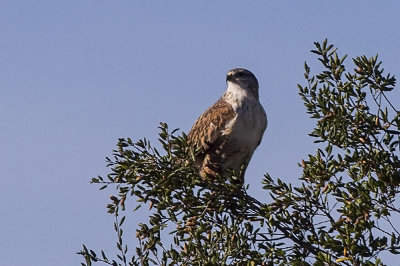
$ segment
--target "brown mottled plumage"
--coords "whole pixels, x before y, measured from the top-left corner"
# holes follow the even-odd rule
[[[258,82],[255,76],[248,70],[241,68],[236,68],[228,72],[226,80],[228,85],[227,89],[220,99],[200,116],[193,126],[188,135],[189,142],[201,146],[201,151],[196,156],[195,164],[202,178],[211,178],[217,174],[225,174],[228,169],[240,171],[242,166],[244,167],[241,176],[243,183],[244,172],[250,160],[255,149],[260,143],[262,137],[267,125],[267,118],[264,110],[259,101],[258,90]]]

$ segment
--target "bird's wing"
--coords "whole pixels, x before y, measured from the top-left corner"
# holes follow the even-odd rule
[[[221,136],[226,126],[236,115],[236,114],[231,105],[224,100],[220,99],[200,116],[193,126],[188,135],[188,138],[191,142],[201,146],[204,153],[211,148],[217,141]]]
[[[260,104],[260,115],[264,117],[263,121],[264,121],[262,126],[261,128],[259,140],[257,146],[259,146],[261,142],[263,135],[267,127],[268,123],[268,121],[266,113],[263,107]]]

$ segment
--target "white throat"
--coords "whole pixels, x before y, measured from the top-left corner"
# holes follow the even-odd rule
[[[256,100],[252,94],[248,91],[248,89],[243,88],[239,85],[235,83],[229,81],[227,82],[228,86],[226,92],[224,93],[222,97],[226,102],[230,103],[235,110],[242,107],[244,101],[249,100]]]

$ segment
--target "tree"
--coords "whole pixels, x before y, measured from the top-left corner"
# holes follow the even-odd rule
[[[314,52],[322,64],[321,73],[311,76],[309,65],[305,64],[306,85],[298,85],[299,93],[311,118],[316,120],[315,127],[310,135],[321,148],[298,164],[302,168],[301,185],[296,187],[265,174],[263,181],[264,189],[271,197],[262,203],[247,194],[247,188],[236,184],[237,173],[233,172],[231,179],[201,180],[192,165],[195,150],[188,146],[186,134],[176,135],[176,130],[169,132],[166,124],[161,124],[159,138],[162,150],[156,149],[145,139],[134,142],[130,139],[120,139],[112,159],[106,158],[111,171],[106,180],[101,177],[93,178],[92,183],[103,184],[102,190],[113,184],[118,192],[111,200],[107,211],[115,216],[114,227],[117,235],[118,260],[108,259],[103,250],[100,256],[85,246],[79,253],[85,258],[86,266],[98,261],[111,265],[224,265],[228,264],[253,265],[384,265],[381,259],[383,253],[400,254],[400,241],[399,224],[395,225],[394,220],[399,214],[400,152],[400,113],[388,99],[387,95],[395,86],[395,77],[389,74],[385,75],[377,56],[369,58],[362,56],[353,59],[354,71],[346,71],[345,60],[347,56],[340,57],[336,49],[325,41],[321,43],[316,42]],[[128,257],[129,249],[123,241],[123,233],[125,202],[129,199],[138,199],[138,207],[149,205],[149,218],[138,225],[137,234],[138,245],[132,257]]]

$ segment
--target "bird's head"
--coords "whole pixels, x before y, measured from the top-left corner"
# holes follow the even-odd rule
[[[236,84],[242,88],[246,90],[247,90],[258,99],[258,91],[259,85],[257,79],[253,73],[246,69],[242,68],[236,68],[231,70],[227,73],[226,82],[228,83],[228,87],[230,82]]]

